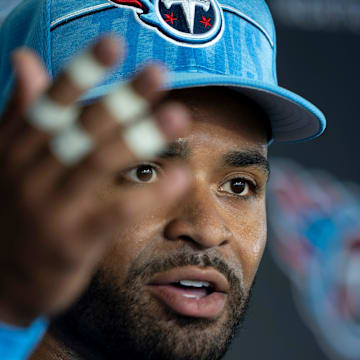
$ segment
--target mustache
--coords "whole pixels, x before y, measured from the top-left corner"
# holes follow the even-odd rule
[[[230,265],[217,254],[204,253],[202,254],[196,254],[184,249],[182,250],[170,255],[154,257],[149,261],[139,267],[130,268],[127,278],[127,285],[131,285],[135,278],[143,283],[151,280],[154,275],[158,273],[167,271],[177,267],[194,266],[205,268],[211,267],[215,269],[225,276],[229,283],[231,291],[240,292],[241,295],[245,295],[243,280],[242,270],[240,266],[235,267],[234,265]]]

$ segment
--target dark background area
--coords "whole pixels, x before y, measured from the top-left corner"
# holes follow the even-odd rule
[[[358,156],[360,121],[357,107],[360,102],[358,87],[360,83],[360,33],[357,28],[360,24],[339,12],[348,10],[343,8],[336,13],[334,9],[325,8],[332,5],[337,6],[342,2],[321,1],[287,0],[288,1],[268,1],[276,22],[278,41],[278,72],[280,85],[305,97],[315,104],[325,113],[328,123],[327,129],[323,136],[317,140],[308,143],[292,145],[273,144],[270,148],[270,157],[285,157],[295,160],[307,168],[323,169],[336,176],[338,180],[357,182],[359,178],[360,167]],[[273,235],[269,232],[268,245],[258,274],[251,307],[243,330],[226,357],[227,360],[243,359],[250,360],[260,359],[295,360],[313,359],[320,360],[331,359],[320,348],[313,335],[299,315],[298,310],[294,303],[292,289],[289,281],[276,264],[269,249]],[[348,22],[352,20],[355,26],[349,27]],[[351,0],[344,0],[345,6],[350,4]],[[353,3],[360,9],[360,2]],[[358,16],[353,11],[350,16]],[[319,12],[314,16],[314,9]],[[301,12],[297,17],[296,10]],[[318,8],[310,8],[316,4]],[[331,11],[332,19],[327,11]]]

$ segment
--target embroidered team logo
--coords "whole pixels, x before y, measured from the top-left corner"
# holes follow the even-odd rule
[[[107,0],[119,7],[133,7],[137,14],[140,22],[158,30],[163,37],[178,44],[190,46],[203,46],[211,44],[219,39],[223,32],[224,23],[222,10],[216,0]]]

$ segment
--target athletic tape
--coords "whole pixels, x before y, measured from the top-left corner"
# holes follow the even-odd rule
[[[129,83],[125,83],[117,88],[109,94],[103,98],[103,102],[105,106],[111,115],[121,124],[126,124],[147,113],[150,107],[148,102],[144,98],[137,94]]]
[[[125,142],[129,148],[138,158],[143,159],[150,158],[158,154],[166,145],[166,141],[160,130],[157,126],[153,119],[149,118],[143,120],[136,123],[130,125],[124,132],[123,138]]]
[[[92,51],[86,51],[76,57],[70,62],[65,71],[75,85],[84,90],[93,87],[103,79],[108,70],[108,68],[100,64],[91,52]]]
[[[27,118],[30,123],[34,126],[41,130],[51,133],[56,133],[71,125],[78,118],[80,111],[77,107],[73,106],[63,106],[58,104],[51,99],[47,95],[43,95],[31,106],[27,113]]]
[[[54,154],[64,165],[71,166],[75,165],[81,161],[84,158],[94,149],[95,145],[93,138],[84,130],[81,127],[78,123],[74,123],[73,125],[64,130],[52,139],[50,145],[52,150]]]

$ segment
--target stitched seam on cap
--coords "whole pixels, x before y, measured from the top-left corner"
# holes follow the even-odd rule
[[[73,12],[63,16],[51,22],[50,27],[52,31],[55,27],[61,26],[60,25],[62,24],[77,18],[80,17],[84,16],[89,15],[95,12],[109,8],[115,8],[115,6],[110,3],[105,3],[101,4],[89,7],[79,10]]]

